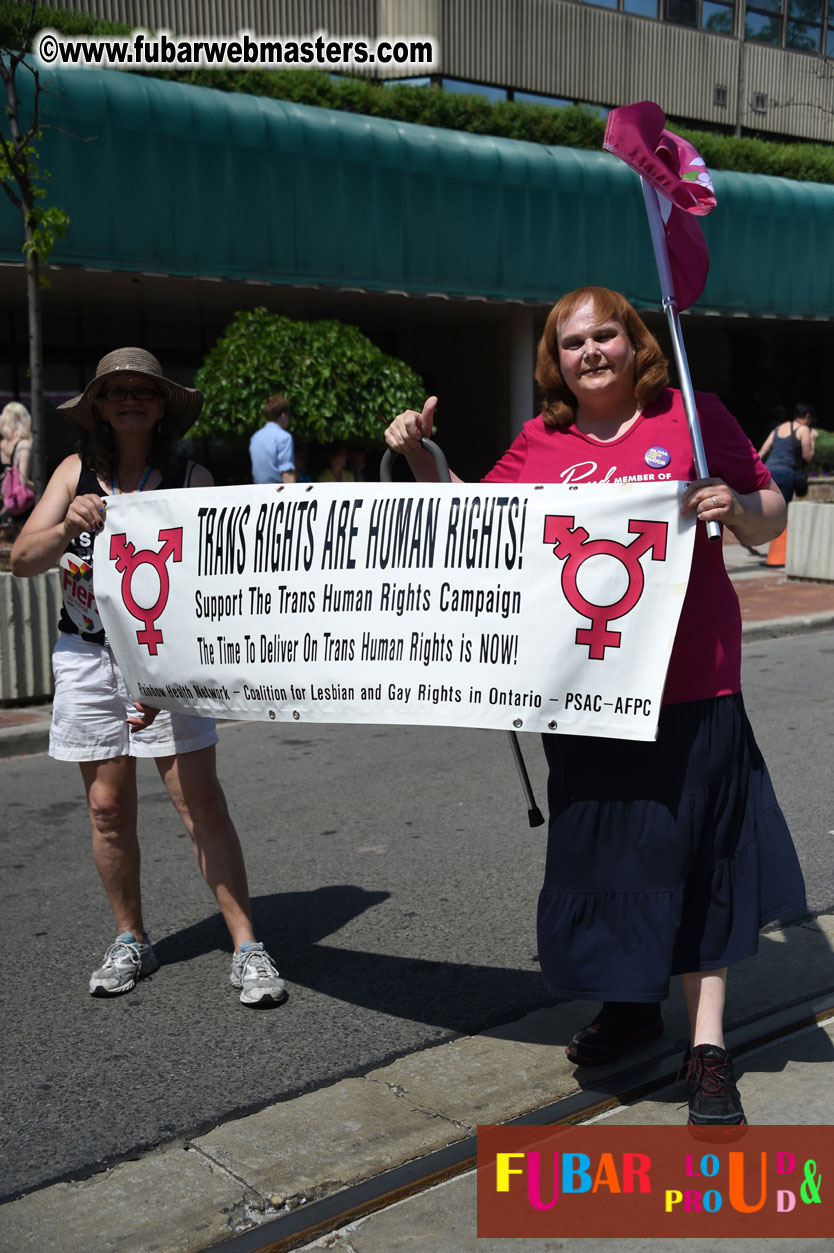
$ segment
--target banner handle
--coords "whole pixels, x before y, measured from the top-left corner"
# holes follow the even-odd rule
[[[511,730],[508,734],[511,748],[518,772],[524,794],[528,812],[528,822],[530,827],[535,827],[543,825],[545,820],[536,803],[516,732]]]
[[[528,811],[528,822],[531,827],[543,825],[545,820],[536,803],[516,732],[508,731],[511,750],[519,775]],[[438,470],[439,481],[445,483],[451,482],[448,466],[445,456],[439,446],[429,439],[423,438],[420,442],[432,455]],[[389,484],[392,480],[392,466],[397,454],[387,448],[380,466],[380,481]]]
[[[443,483],[451,483],[451,478],[449,468],[445,455],[436,443],[425,437],[420,440],[421,446],[431,453],[436,465],[438,473],[438,480]],[[392,468],[394,461],[399,454],[387,447],[381,462],[379,472],[381,482],[389,484],[392,480]]]
[[[657,191],[644,177],[640,176],[641,183],[661,290],[662,302],[673,346],[673,351],[693,449],[696,471],[699,478],[709,478],[709,472],[682,333],[668,253],[667,243]],[[721,540],[721,526],[713,520],[706,523],[707,534],[710,541]]]

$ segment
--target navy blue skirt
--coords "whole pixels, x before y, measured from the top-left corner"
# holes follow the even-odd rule
[[[805,909],[805,889],[797,855],[739,694],[663,707],[656,741],[649,743],[559,735],[543,736],[550,771],[548,793],[550,816],[546,870],[538,908],[539,957],[548,988],[559,998],[647,1002],[665,999],[671,975],[723,968],[756,953],[760,927]]]

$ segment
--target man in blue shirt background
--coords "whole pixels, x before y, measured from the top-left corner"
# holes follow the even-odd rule
[[[276,483],[293,483],[297,481],[295,469],[293,440],[287,429],[291,417],[289,400],[282,395],[273,395],[264,404],[265,425],[253,434],[249,446],[253,482],[257,484]]]

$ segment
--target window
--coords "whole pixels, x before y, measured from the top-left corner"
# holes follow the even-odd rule
[[[665,20],[677,24],[700,28],[714,33],[732,35],[734,28],[735,0],[664,0],[664,12]]]
[[[677,24],[692,26],[697,26],[697,0],[665,0],[665,17],[667,21]]]
[[[726,3],[722,0],[702,0],[700,25],[702,29],[716,33],[732,35],[734,24],[734,7],[732,3]]]
[[[786,29],[786,46],[799,50],[819,53],[822,41],[823,0],[788,0],[788,19]]]
[[[820,49],[822,31],[820,26],[788,21],[786,29],[785,46],[796,50],[818,53]]]
[[[658,18],[658,5],[657,0],[623,0],[623,7],[624,11],[646,17],[654,18]]]
[[[788,17],[794,19],[821,24],[823,17],[823,5],[822,0],[788,0]]]
[[[541,105],[552,107],[562,107],[574,104],[573,100],[552,96],[520,90],[514,90],[512,93],[513,102]]]
[[[745,0],[743,38],[748,41],[834,58],[834,0]],[[594,5],[705,31],[714,34],[732,37],[736,34],[736,0],[583,0]]]
[[[748,9],[745,18],[745,40],[759,42],[778,46],[781,45],[781,32],[782,22],[780,16],[763,14]]]
[[[506,89],[501,87],[491,86],[443,76],[442,81],[443,90],[450,92],[482,95],[492,103],[508,99],[508,93]]]
[[[584,0],[588,3],[652,19],[661,19],[675,24],[704,29],[712,33],[732,35],[734,31],[735,0]],[[782,0],[771,0],[778,4]],[[812,4],[816,0],[807,0]]]
[[[420,76],[418,77],[410,77],[386,80],[384,82],[384,87],[395,87],[400,85],[421,86],[431,86],[432,79],[428,76]]]
[[[726,85],[720,84],[715,84],[713,101],[716,106],[726,107],[728,102],[728,89]]]

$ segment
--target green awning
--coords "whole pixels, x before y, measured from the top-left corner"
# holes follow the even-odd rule
[[[113,71],[65,70],[42,75],[51,95],[45,109],[41,164],[52,173],[48,199],[70,213],[70,230],[51,255],[55,263],[129,271],[469,297],[549,303],[574,286],[595,282],[622,290],[639,306],[658,306],[658,288],[638,178],[610,154],[472,135],[213,90]],[[761,176],[717,172],[714,177],[719,208],[703,223],[711,255],[711,276],[697,309],[716,313],[829,318],[834,310],[834,187]],[[7,201],[0,206],[0,261],[20,261],[20,219]]]

